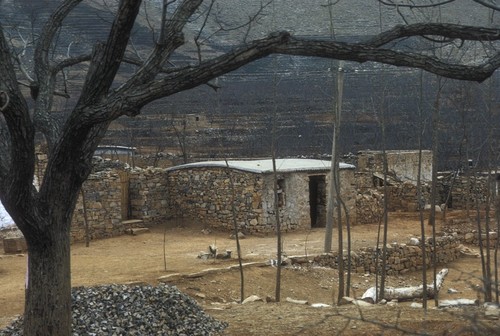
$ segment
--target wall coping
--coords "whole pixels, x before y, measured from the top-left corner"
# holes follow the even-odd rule
[[[225,168],[229,165],[229,168],[239,170],[260,174],[265,174],[273,172],[272,159],[264,159],[262,160],[235,160],[225,161],[208,161],[192,163],[171,167],[166,170],[170,171],[193,168]],[[329,171],[331,168],[331,161],[308,159],[276,159],[276,171],[281,173],[290,172],[323,171]],[[354,165],[343,163],[339,163],[339,169],[355,169]]]

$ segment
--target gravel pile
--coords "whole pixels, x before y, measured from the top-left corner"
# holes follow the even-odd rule
[[[162,284],[156,287],[150,286],[139,286],[109,285],[93,287],[79,287],[72,290],[73,335],[174,335],[178,336],[205,335],[218,335],[224,330],[227,324],[216,320],[205,313],[192,298],[180,292],[176,287]],[[22,335],[22,317],[0,332],[0,336],[8,336]]]

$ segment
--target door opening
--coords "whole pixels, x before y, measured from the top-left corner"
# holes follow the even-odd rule
[[[310,176],[309,181],[309,199],[310,209],[311,227],[326,227],[326,188],[325,175],[319,175],[317,176]]]

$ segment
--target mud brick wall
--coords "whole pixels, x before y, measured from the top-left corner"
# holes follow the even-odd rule
[[[168,201],[168,190],[167,186],[168,180],[168,173],[165,169],[159,168],[151,168],[143,169],[137,168],[129,171],[129,203],[130,209],[127,210],[129,214],[128,218],[137,219],[142,219],[145,225],[149,225],[161,222],[169,216]]]
[[[386,264],[387,274],[392,275],[402,274],[413,271],[421,270],[423,266],[423,260],[421,246],[413,246],[405,244],[394,243],[387,246],[387,262]],[[382,251],[377,259],[377,247],[366,247],[358,251],[352,252],[351,260],[352,270],[357,273],[375,273],[377,269],[377,262],[379,271],[382,265],[381,257]],[[457,259],[460,255],[459,245],[460,241],[457,237],[451,236],[445,236],[436,238],[437,264],[445,264]],[[337,268],[338,264],[338,253],[332,252],[333,253],[323,254],[315,257],[314,262],[321,266]],[[429,268],[431,264],[431,254],[434,248],[429,240],[426,246],[426,264]],[[344,253],[344,259],[347,266],[347,253]]]
[[[83,185],[83,189],[85,196],[85,201],[90,238],[93,239],[110,237],[120,235],[124,233],[124,229],[121,224],[122,217],[121,214],[121,186],[120,177],[117,171],[108,170],[95,173],[90,175]],[[81,241],[85,240],[85,227],[82,194],[80,194],[78,200],[72,220],[71,235],[72,241]]]

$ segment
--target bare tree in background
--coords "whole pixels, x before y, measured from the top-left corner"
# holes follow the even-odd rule
[[[500,30],[496,28],[466,26],[450,23],[417,23],[393,27],[362,42],[345,43],[321,37],[317,38],[294,36],[287,32],[273,32],[264,37],[244,41],[232,45],[228,42],[216,51],[205,46],[212,36],[228,28],[221,25],[219,31],[208,32],[207,20],[217,14],[211,11],[214,1],[191,0],[162,2],[157,30],[147,56],[141,59],[133,56],[130,39],[142,2],[138,0],[121,0],[112,8],[114,19],[109,26],[109,34],[104,42],[95,42],[91,53],[72,56],[56,48],[67,17],[83,0],[64,0],[45,22],[36,39],[33,55],[23,55],[24,64],[32,64],[31,75],[26,76],[18,54],[8,38],[8,27],[0,23],[0,124],[6,137],[0,141],[0,199],[26,239],[29,251],[29,276],[25,307],[24,335],[71,335],[70,227],[72,216],[81,186],[91,172],[93,154],[112,121],[122,116],[137,116],[143,107],[156,100],[208,83],[213,79],[271,54],[282,54],[321,57],[358,62],[378,62],[392,65],[419,68],[444,77],[481,82],[490,77],[500,65],[500,53],[494,48],[479,50],[483,54],[480,62],[472,64],[438,58],[416,50],[397,48],[397,42],[424,36],[457,41],[456,47],[460,49],[461,43],[492,42],[500,40]],[[74,106],[68,109],[63,124],[58,123],[52,114],[55,98],[64,86],[64,70],[77,65],[85,73]],[[39,191],[32,186],[35,169],[35,135],[38,131],[43,134],[50,150],[47,166]],[[177,50],[188,43],[197,45],[195,49],[198,56],[176,66],[173,57]],[[19,82],[29,81],[29,92],[26,96]],[[259,21],[253,20],[251,24],[237,23],[246,31]],[[122,73],[125,64],[133,66],[133,71]],[[190,34],[196,28],[198,34]]]

